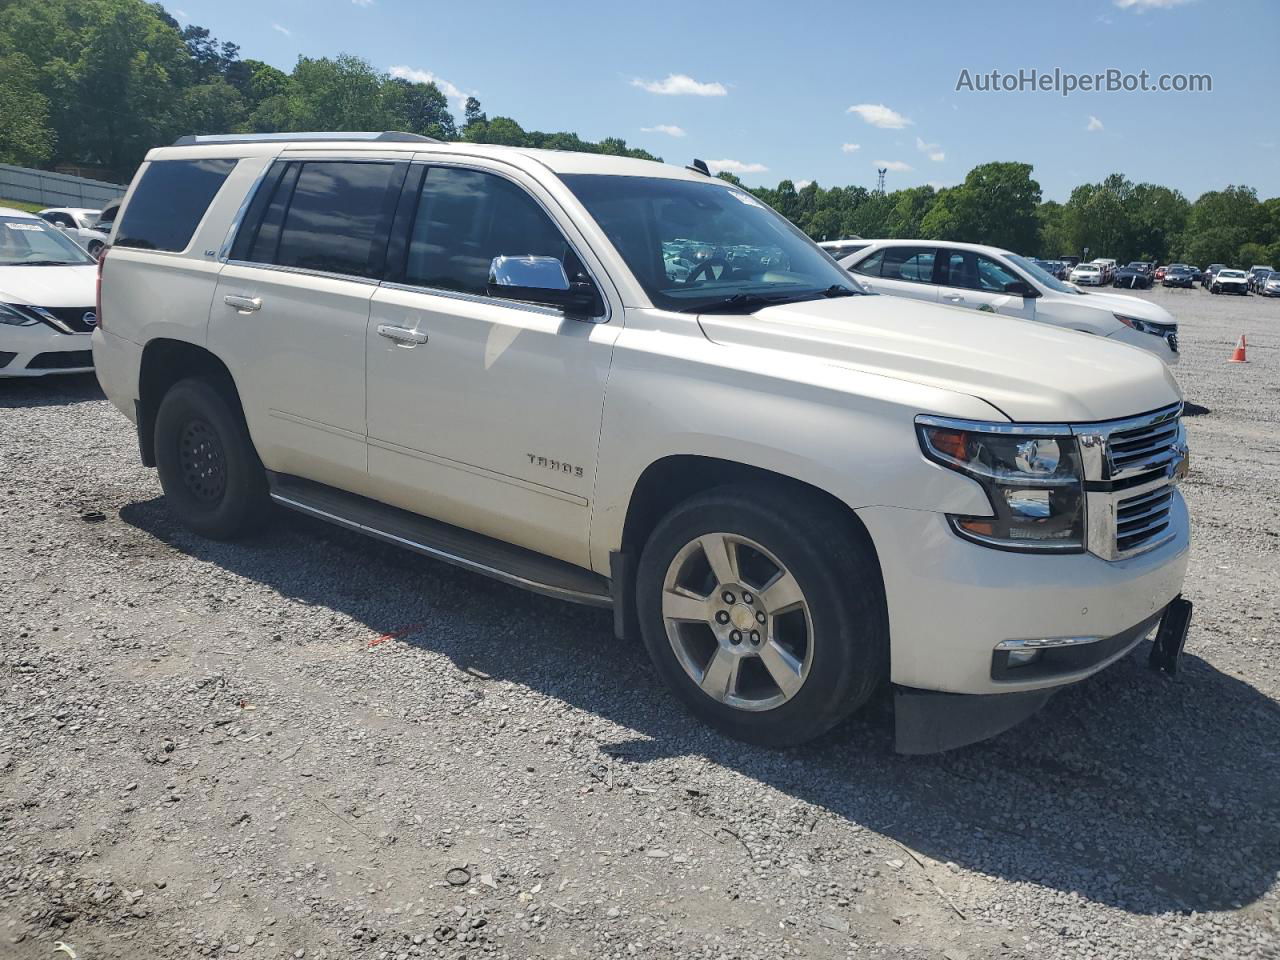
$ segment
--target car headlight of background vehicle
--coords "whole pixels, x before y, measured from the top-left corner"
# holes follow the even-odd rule
[[[10,304],[0,303],[0,325],[21,326],[31,326],[40,322],[37,318],[33,317]]]
[[[992,516],[946,515],[954,531],[961,537],[990,547],[1027,552],[1080,552],[1084,550],[1085,508],[1082,465],[1077,441],[1068,427],[1053,425],[1025,427],[923,416],[916,418],[917,433],[924,456],[939,465],[970,477],[982,486],[990,501]]]
[[[1123,324],[1139,332],[1164,337],[1176,331],[1176,326],[1148,321],[1116,313],[1114,317]]]

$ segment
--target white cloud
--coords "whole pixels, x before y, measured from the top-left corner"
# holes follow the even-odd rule
[[[189,15],[185,10],[175,9],[173,12],[174,16],[179,19],[185,21],[189,20]]]
[[[1132,10],[1142,13],[1148,10],[1168,9],[1191,2],[1191,0],[1114,0],[1115,6],[1121,9]]]
[[[851,143],[844,143],[841,148],[842,152],[847,153],[847,154],[856,152],[862,148],[859,144]]]
[[[1086,130],[1090,132],[1099,131],[1104,129],[1103,123],[1096,116],[1090,115],[1087,122]]]
[[[289,29],[277,23],[272,23],[272,29],[288,37],[292,35]]]
[[[882,168],[894,172],[904,172],[911,171],[913,168],[908,164],[903,161],[893,160],[895,161],[886,161],[882,160],[877,162],[873,165],[878,168]]]
[[[753,162],[747,163],[730,159],[708,161],[708,166],[713,175],[722,172],[727,172],[735,174],[746,174],[763,173],[768,171],[768,167],[762,164]]]
[[[352,0],[353,4],[360,7],[368,7],[374,4],[374,0]]]
[[[682,128],[676,125],[666,124],[660,124],[650,127],[641,128],[641,132],[650,133],[659,133],[678,138],[686,136],[686,131]]]
[[[665,79],[658,81],[648,81],[638,78],[632,80],[630,84],[655,94],[666,95],[727,96],[728,91],[726,86],[718,82],[700,82],[687,75],[681,74],[669,74]]]
[[[942,151],[939,144],[933,143],[927,143],[921,138],[917,136],[916,141],[917,149],[921,152],[928,154],[930,160],[934,162],[944,162],[946,153]]]
[[[870,104],[859,104],[848,107],[847,112],[856,114],[867,123],[873,126],[886,129],[901,129],[914,122],[883,104],[876,105]]]
[[[393,77],[403,79],[413,83],[434,83],[437,87],[453,104],[457,112],[461,113],[464,109],[466,100],[476,93],[466,91],[427,70],[417,69],[402,65],[397,65],[389,68],[388,72]]]
[[[794,181],[794,187],[797,192],[812,184],[814,181],[807,179]]]

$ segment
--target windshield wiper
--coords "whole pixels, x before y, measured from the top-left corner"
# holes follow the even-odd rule
[[[842,285],[832,285],[822,292],[822,296],[828,298],[861,295],[861,291],[849,288]]]
[[[690,313],[743,312],[750,312],[764,307],[792,301],[784,296],[768,296],[759,294],[737,293],[718,301],[684,308],[681,312]]]
[[[79,265],[74,261],[40,260],[34,260],[32,261],[21,261],[11,262],[5,265],[16,266],[52,266]]]

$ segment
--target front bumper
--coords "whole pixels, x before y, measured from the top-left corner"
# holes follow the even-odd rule
[[[66,374],[90,372],[93,366],[89,333],[63,333],[43,324],[29,326],[0,325],[0,377],[35,377],[53,374]]]
[[[1124,325],[1120,330],[1107,338],[1135,346],[1154,354],[1162,359],[1167,366],[1178,365],[1181,355],[1175,347],[1178,342],[1176,332],[1172,334],[1172,341],[1167,337],[1141,332]]]
[[[1187,566],[1190,534],[1187,510],[1180,493],[1175,492],[1169,515],[1172,538],[1157,548],[1124,560],[1108,561],[1088,553],[1044,556],[1005,552],[963,541],[951,531],[944,514],[890,507],[868,507],[858,511],[877,548],[884,582],[890,627],[891,680],[897,686],[959,694],[1001,694],[1046,690],[1081,680],[1103,669],[1126,651],[1118,650],[1097,662],[1069,663],[1054,671],[1010,672],[1013,679],[993,677],[997,646],[1003,642],[1044,638],[1115,637],[1156,616],[1181,592]]]

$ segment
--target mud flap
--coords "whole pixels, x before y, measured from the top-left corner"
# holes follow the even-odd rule
[[[1040,710],[1058,688],[1003,694],[981,695],[955,694],[904,687],[894,687],[895,728],[895,750],[904,754],[925,754],[943,752],[983,740],[1005,731]]]
[[[1181,657],[1185,643],[1193,610],[1193,604],[1179,596],[1170,603],[1162,618],[1151,648],[1148,663],[1154,669],[1161,670],[1175,677],[1179,670]]]

